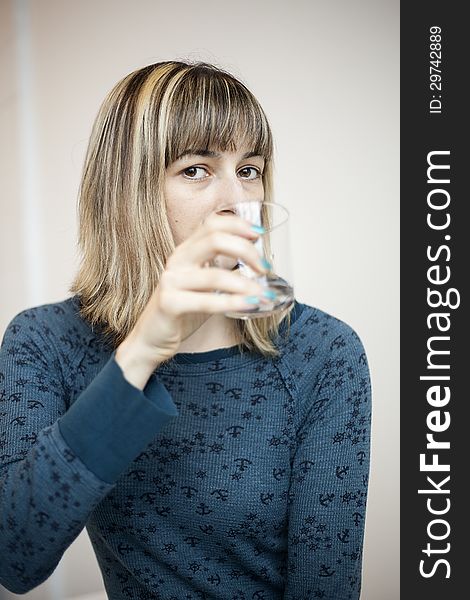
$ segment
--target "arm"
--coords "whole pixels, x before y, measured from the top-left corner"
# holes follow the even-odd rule
[[[342,322],[343,331],[329,346],[329,356],[313,383],[309,384],[302,392],[306,397],[297,432],[297,442],[292,469],[288,523],[288,558],[285,600],[303,600],[309,598],[322,598],[326,600],[356,600],[360,597],[362,556],[366,502],[368,488],[371,400],[370,378],[366,355],[357,334]]]
[[[142,391],[129,383],[113,354],[103,368],[69,408],[68,388],[62,377],[58,360],[51,351],[50,329],[34,316],[33,310],[21,313],[14,318],[5,332],[0,351],[0,583],[14,593],[26,593],[46,580],[55,569],[64,552],[80,533],[94,508],[112,489],[120,475],[166,422],[179,414],[171,398],[161,383],[152,378]]]

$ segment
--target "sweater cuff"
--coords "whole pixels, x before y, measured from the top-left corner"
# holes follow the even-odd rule
[[[85,465],[98,477],[106,483],[114,483],[136,457],[157,434],[167,422],[180,414],[171,396],[163,384],[153,374],[142,391],[126,380],[122,370],[116,361],[114,351],[107,363],[62,417],[58,419],[59,430],[65,441]]]

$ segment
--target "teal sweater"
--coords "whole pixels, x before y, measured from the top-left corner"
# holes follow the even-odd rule
[[[236,346],[198,353],[180,353],[156,370],[142,392],[127,381],[103,335],[80,317],[78,296],[25,310],[13,317],[4,334],[0,352],[0,583],[14,593],[25,593],[48,579],[66,550],[86,525],[110,600],[256,600],[359,599],[369,465],[371,393],[368,363],[360,338],[348,324],[318,309],[295,301],[289,333],[283,321],[277,343],[282,354],[274,360],[252,352],[239,353]]]

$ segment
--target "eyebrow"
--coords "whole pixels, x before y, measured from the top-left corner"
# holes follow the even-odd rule
[[[205,149],[190,149],[185,151],[176,158],[175,161],[182,159],[185,155],[196,156],[205,156],[217,159],[219,159],[223,156],[220,153]],[[251,151],[242,155],[241,159],[243,160],[251,157],[258,156],[264,158],[262,155],[255,151]]]

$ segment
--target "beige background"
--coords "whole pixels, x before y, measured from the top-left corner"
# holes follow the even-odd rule
[[[106,92],[125,74],[149,63],[170,59],[201,59],[221,65],[242,79],[260,100],[272,125],[276,143],[276,200],[291,208],[292,249],[297,299],[318,307],[349,323],[358,332],[367,350],[372,376],[374,410],[372,461],[363,571],[363,600],[393,600],[399,597],[399,432],[399,275],[399,0],[239,0],[232,2],[209,1],[109,0],[0,0],[0,173],[1,186],[0,259],[1,279],[0,336],[13,316],[25,308],[62,300],[78,263],[76,251],[76,198],[84,152],[94,116]],[[50,580],[20,598],[62,600],[101,590],[104,585],[85,529],[67,551]],[[18,596],[0,591],[1,600]]]

